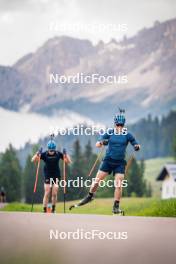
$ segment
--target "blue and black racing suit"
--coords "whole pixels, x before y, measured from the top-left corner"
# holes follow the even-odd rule
[[[117,134],[113,129],[108,133],[103,134],[105,135],[100,136],[99,141],[108,140],[108,145],[105,156],[99,168],[101,171],[108,172],[110,175],[112,171],[113,173],[114,174],[119,173],[123,174],[125,173],[126,159],[125,161],[126,149],[129,142],[130,142],[132,146],[137,145],[138,145],[138,143],[132,134],[127,132],[127,134]]]

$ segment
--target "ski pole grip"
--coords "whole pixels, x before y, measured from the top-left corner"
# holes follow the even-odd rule
[[[63,155],[66,155],[67,153],[66,149],[64,147],[63,149]]]
[[[140,149],[138,145],[134,147],[135,151],[139,151],[139,149]]]
[[[38,150],[37,155],[41,155],[43,148],[42,147]]]
[[[102,143],[104,146],[108,145],[109,141],[106,139],[107,140],[103,140]]]

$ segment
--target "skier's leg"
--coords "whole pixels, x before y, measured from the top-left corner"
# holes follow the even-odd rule
[[[90,189],[90,193],[95,193],[96,192],[100,181],[103,180],[104,180],[104,179],[108,174],[108,172],[103,172],[105,171],[98,170],[95,180],[92,184]]]
[[[120,213],[121,211],[119,207],[120,203],[120,201],[122,194],[122,182],[124,178],[124,174],[118,173],[116,173],[115,176],[115,187],[114,198],[113,213]]]
[[[56,204],[57,200],[58,188],[58,184],[53,184],[52,191],[52,213],[56,212],[55,211]]]
[[[115,175],[115,189],[114,196],[114,200],[116,200],[120,202],[120,201],[122,194],[122,182],[124,179],[124,174],[118,173],[116,174]]]
[[[97,189],[100,181],[104,179],[108,174],[108,172],[106,172],[99,170],[97,173],[95,180],[92,184],[92,185],[88,194],[85,198],[83,198],[79,204],[79,206],[81,206],[90,202],[93,200],[93,196]]]
[[[48,184],[44,183],[44,190],[43,205],[43,209],[45,213],[47,211],[47,207],[49,199],[50,192],[51,188],[50,189],[50,184]]]

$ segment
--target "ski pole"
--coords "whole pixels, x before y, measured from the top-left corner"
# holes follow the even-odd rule
[[[132,153],[129,159],[125,168],[125,175],[127,175],[128,171],[131,166],[133,160],[135,156],[134,153]]]
[[[92,174],[97,164],[97,163],[99,160],[103,152],[104,148],[102,145],[102,148],[97,157],[97,158],[94,163],[88,175],[89,178]]]
[[[38,177],[40,165],[40,156],[38,162],[36,173],[36,175],[35,182],[33,191],[32,200],[31,213],[33,211],[34,199],[34,195],[36,192],[37,185],[38,181]]]
[[[63,173],[64,187],[64,213],[66,213],[66,168],[65,157],[66,153],[65,155],[65,150],[62,152],[64,153],[63,156]]]

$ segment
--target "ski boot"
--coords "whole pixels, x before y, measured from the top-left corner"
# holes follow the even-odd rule
[[[119,202],[115,201],[113,207],[112,211],[113,215],[120,215],[124,216],[124,211],[119,208]]]
[[[52,205],[52,208],[51,213],[56,213],[56,210],[55,205]]]
[[[47,213],[51,213],[52,209],[52,205],[49,203],[47,206]]]
[[[69,208],[69,210],[73,210],[72,209],[77,207],[82,206],[92,201],[94,197],[93,194],[94,193],[87,193],[89,194],[78,203],[79,204],[71,205]]]
[[[112,210],[114,216],[115,215],[120,215],[124,216],[125,215],[124,211],[119,208],[113,208],[113,212]]]

